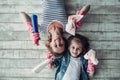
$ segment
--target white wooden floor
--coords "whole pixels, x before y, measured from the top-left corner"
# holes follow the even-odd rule
[[[41,18],[40,20],[42,10],[41,5],[41,0],[0,0],[0,80],[54,80],[54,71],[56,70],[50,70],[46,68],[40,73],[38,74],[32,73],[31,70],[32,68],[42,61],[43,61],[47,51],[46,47],[44,46],[44,42],[46,39],[46,34],[41,34],[42,39],[39,46],[34,46],[31,41],[28,33],[26,29],[19,16],[19,12],[22,11],[28,12],[30,16],[33,13],[37,14],[39,18],[39,24],[41,20]],[[66,0],[66,5],[68,14],[73,14],[77,11],[75,10],[81,9],[83,5],[90,4],[91,8],[89,12],[84,21],[83,25],[77,32],[82,34],[90,38],[91,47],[97,51],[97,56],[100,62],[98,66],[97,67],[97,71],[93,80],[120,80],[120,0]]]

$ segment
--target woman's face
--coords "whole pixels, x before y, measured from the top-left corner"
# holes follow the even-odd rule
[[[52,41],[51,39],[50,45],[53,51],[54,52],[60,54],[65,50],[65,43],[62,36],[61,32],[61,28],[63,28],[63,27],[60,23],[56,22],[57,23],[52,24],[48,27],[50,27],[50,30],[49,31],[52,36]]]
[[[65,43],[63,39],[61,38],[63,37],[57,37],[51,40],[53,41],[50,43],[51,49],[52,47],[53,52],[61,54],[65,49]]]
[[[80,43],[74,42],[76,41],[71,41],[69,48],[70,53],[72,57],[78,57],[82,51],[82,44]]]

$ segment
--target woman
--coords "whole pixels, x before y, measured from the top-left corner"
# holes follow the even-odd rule
[[[59,21],[54,21],[50,23],[48,29],[49,34],[48,39],[46,42],[46,46],[50,52],[56,56],[56,57],[60,56],[58,57],[62,56],[62,54],[65,50],[67,47],[66,41],[64,37],[63,36],[63,24]]]
[[[46,46],[50,52],[56,56],[60,56],[59,57],[64,53],[65,49],[67,46],[65,45],[66,41],[64,37],[63,38],[63,33],[66,23],[67,23],[67,19],[64,5],[64,0],[43,0],[42,7],[43,11],[42,16],[41,29],[40,29],[42,33],[47,33],[48,31],[49,36],[48,34],[48,38],[46,42]]]

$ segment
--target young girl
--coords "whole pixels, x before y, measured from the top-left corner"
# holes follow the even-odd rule
[[[56,72],[55,79],[56,80],[89,80],[88,74],[87,71],[87,61],[84,57],[84,55],[89,49],[89,45],[88,38],[85,37],[81,35],[77,34],[75,36],[71,36],[67,39],[69,40],[68,43],[69,44],[68,51],[66,51],[66,53],[61,57],[63,58],[57,59],[54,60],[54,65],[57,66],[58,66],[58,68]]]

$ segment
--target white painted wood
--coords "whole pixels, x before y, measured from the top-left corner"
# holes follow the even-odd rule
[[[98,32],[90,31],[89,32],[85,31],[84,32],[80,30],[81,31],[77,31],[77,33],[83,35],[87,37],[91,40],[111,40],[109,41],[113,40],[111,41],[117,41],[118,40],[119,42],[120,38],[120,35],[116,35],[119,34],[120,34],[120,32],[107,32],[99,31],[101,32],[97,31]],[[1,37],[0,38],[1,41],[9,41],[7,40],[12,41],[28,41],[29,40],[30,42],[31,39],[29,34],[30,33],[26,31],[22,32],[24,31],[17,32],[13,32],[9,31],[5,32],[7,31],[1,31],[0,34]],[[41,40],[47,40],[47,35],[41,34],[40,33]]]
[[[0,1],[1,2],[0,5],[5,5],[3,4],[10,5],[8,4],[14,5],[12,4],[17,5],[34,5],[41,4],[41,1],[43,0],[32,1],[34,0],[27,0],[23,1],[11,0],[3,0],[5,1],[1,0]]]
[[[39,25],[41,21],[42,8],[41,1],[43,0],[34,1],[36,0],[27,0],[23,1],[19,0],[0,0],[0,52],[0,80],[54,80],[54,74],[55,70],[50,70],[46,68],[40,73],[38,74],[34,74],[30,72],[32,68],[36,65],[41,61],[43,61],[48,51],[44,44],[45,40],[46,40],[47,36],[46,34],[40,34],[42,39],[40,42],[40,46],[35,46],[32,42],[29,36],[29,34],[19,15],[19,11],[24,11],[30,15],[34,13],[38,15],[38,21]],[[120,10],[119,12],[120,6],[120,1],[118,0],[69,0],[65,0],[66,2],[65,6],[66,6],[68,15],[73,14],[75,14],[76,10],[81,9],[83,5],[90,4],[91,8],[87,15],[84,19],[83,21],[83,25],[77,31],[77,33],[87,36],[90,40],[91,48],[95,49],[97,53],[97,58],[98,58],[100,62],[98,66],[96,66],[96,71],[97,71],[94,78],[90,80],[120,80],[120,61],[119,63],[120,57]],[[69,34],[65,34],[66,37]]]
[[[1,64],[0,67],[0,68],[5,69],[32,69],[38,65],[39,64],[43,62],[44,60],[45,62],[45,58],[43,59],[44,58],[36,59],[31,59],[33,58],[25,59],[21,58],[23,59],[12,59],[6,58],[8,59],[3,58],[5,59],[0,59]],[[95,67],[97,68],[104,69],[108,68],[109,69],[113,68],[118,69],[120,68],[120,64],[119,60],[100,60],[99,58],[99,64]],[[44,67],[47,68],[47,67],[48,66]]]
[[[2,8],[4,9],[0,9],[0,12],[3,13],[19,13],[20,11],[24,11],[30,13],[35,13],[42,12],[41,7],[41,5],[34,5],[36,6],[30,5],[16,5],[18,4],[12,5],[14,4],[10,5],[12,4],[8,5],[3,5],[5,4],[1,5],[0,4],[0,8]],[[7,10],[6,11],[6,9],[7,9]]]
[[[24,50],[26,49],[22,50],[24,49],[18,50],[14,49],[16,50],[1,50],[0,53],[0,58],[14,59],[14,58],[17,59],[29,59],[33,58],[31,59],[45,58],[46,55],[48,51],[45,49],[46,50],[40,49],[36,50],[38,49],[34,50],[35,49],[31,50],[30,49]],[[97,58],[100,59],[104,59],[113,60],[111,59],[115,60],[119,60],[120,58],[120,51],[116,50],[96,50]]]
[[[54,76],[55,69],[49,70],[51,69],[44,69],[39,73],[38,74],[34,73],[31,72],[31,69],[0,69],[0,75],[1,73],[0,77],[22,77],[20,78],[24,77],[28,77],[26,78],[30,77],[34,78],[35,77],[48,77],[53,78]],[[97,71],[95,75],[95,78],[115,78],[113,77],[118,78],[120,75],[120,70],[118,69],[97,69]],[[113,74],[114,71],[115,74]]]
[[[66,2],[74,4],[79,4],[84,5],[88,4],[95,5],[120,5],[120,4],[119,0],[108,0],[110,1],[106,0],[96,0],[98,1],[94,0],[80,0],[82,1],[78,0],[74,1],[75,0],[66,0]]]
[[[94,4],[92,6],[91,4],[90,11],[87,13],[92,14],[119,14],[120,13],[119,8],[120,10],[120,5],[100,5],[102,4],[98,5]],[[69,4],[66,4],[67,10],[68,15],[69,14],[73,14],[78,10],[79,10],[85,5],[87,4],[82,5],[84,4],[75,3],[77,4],[69,3],[71,4],[67,3]],[[90,4],[89,2],[88,4]],[[120,3],[119,2],[119,4],[120,4]]]
[[[32,42],[33,41],[0,41],[0,48],[3,49],[47,49],[44,44],[44,41],[40,41],[39,43],[41,44],[39,46],[35,46]],[[115,50],[119,50],[120,48],[119,43],[120,45],[120,42],[118,41],[91,41],[90,44],[91,42],[91,47],[94,49],[106,49],[111,50],[109,49]]]
[[[8,58],[6,59],[29,59],[33,58],[31,59],[45,58],[46,54],[47,54],[48,50],[44,49],[31,49],[33,50],[29,49],[17,49],[19,50],[13,49],[15,50],[11,49],[10,50],[8,49],[6,50],[0,50],[0,58],[2,59],[6,58],[4,59]],[[120,58],[120,50],[95,50],[96,52],[97,58],[100,59],[117,60],[119,60]]]
[[[85,17],[87,18],[84,18],[83,22],[88,23],[119,23],[120,21],[119,14],[89,14]],[[13,13],[9,14],[1,14],[0,17],[1,17],[0,22],[5,23],[3,22],[7,23],[5,22],[9,23],[8,22],[10,23],[13,22],[11,23],[15,22],[13,23],[18,22],[22,22],[21,18],[20,17],[19,13],[11,14]],[[39,25],[41,21],[41,15],[39,14],[35,14],[38,15],[38,19],[39,23],[38,21]],[[27,14],[30,15],[31,17],[31,14]]]
[[[89,23],[85,23],[83,22],[82,26],[76,31],[104,31],[102,32],[106,31],[104,32],[108,31],[109,33],[109,31],[113,32],[118,31],[116,32],[120,31],[120,26],[119,28],[120,24],[120,23],[91,23],[93,22]],[[22,23],[0,23],[0,31],[18,31],[19,32],[23,31],[27,31],[26,26]]]
[[[36,59],[41,58],[45,58],[45,57],[48,52],[48,50],[44,49],[31,49],[33,50],[29,49],[24,50],[26,49],[20,49],[16,50],[15,48],[15,50],[11,49],[9,50],[1,50],[0,53],[0,58],[4,59],[2,58],[13,59],[34,59],[38,58]]]
[[[54,78],[49,78],[51,77],[45,78],[46,77],[38,78],[31,78],[21,77],[23,78],[17,77],[18,78],[14,77],[6,78],[8,77],[4,78],[0,78],[2,80],[54,80]]]

